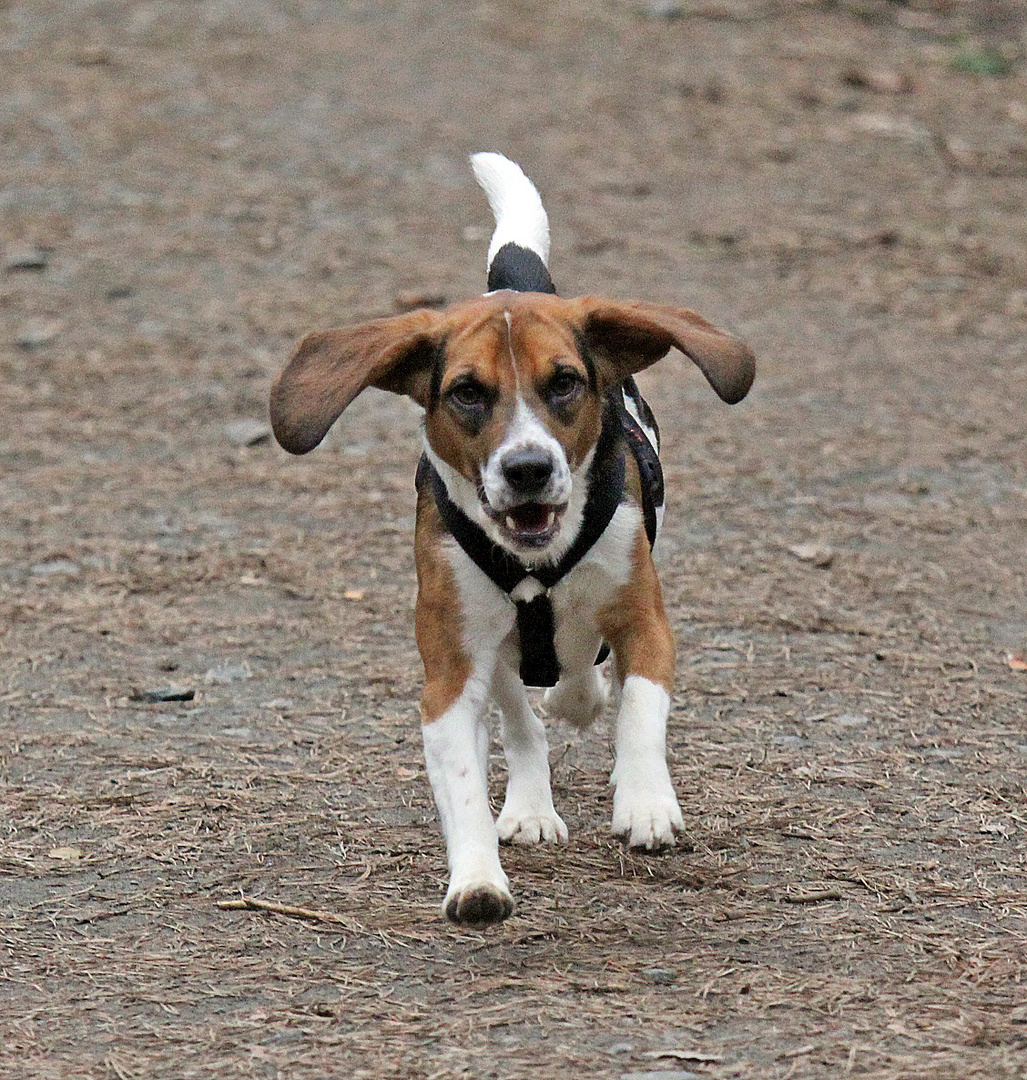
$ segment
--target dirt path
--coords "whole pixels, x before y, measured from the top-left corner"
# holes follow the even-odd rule
[[[1027,417],[1027,17],[1019,3],[838,1],[343,3],[291,0],[0,4],[0,777],[0,1077],[262,1077],[747,1077],[1027,1077],[1027,886],[1025,882]],[[690,842],[662,859],[627,854],[609,838],[608,732],[552,731],[555,798],[572,834],[565,849],[507,851],[519,911],[500,931],[460,932],[438,918],[445,861],[419,747],[411,537],[418,415],[406,402],[368,394],[317,454],[297,460],[229,425],[265,417],[267,386],[300,331],[392,310],[409,292],[457,299],[480,291],[490,221],[465,155],[487,147],[521,160],[543,192],[553,224],[553,272],[562,291],[684,301],[750,340],[762,361],[754,394],[729,410],[678,357],[646,377],[665,435],[670,508],[661,571],[680,651],[670,750]],[[242,894],[331,916],[312,920],[217,905]]]

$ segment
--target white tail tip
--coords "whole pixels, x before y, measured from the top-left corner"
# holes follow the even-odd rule
[[[470,160],[477,181],[485,192],[496,222],[488,253],[488,263],[491,263],[497,251],[506,244],[511,242],[534,251],[548,267],[550,247],[548,218],[537,189],[519,166],[501,154],[490,152],[472,154]]]

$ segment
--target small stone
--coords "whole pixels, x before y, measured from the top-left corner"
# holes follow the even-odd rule
[[[872,113],[860,113],[852,118],[851,123],[854,128],[867,134],[909,142],[925,148],[931,145],[932,140],[929,130],[906,117]]]
[[[28,350],[40,348],[52,342],[60,333],[63,324],[58,320],[32,319],[24,324],[18,334],[16,342],[19,347]]]
[[[225,425],[224,430],[225,436],[232,445],[239,447],[248,447],[266,443],[271,437],[272,431],[270,426],[267,422],[250,418],[246,418],[233,421]]]
[[[148,703],[181,702],[194,701],[197,692],[191,688],[170,686],[165,687],[140,690],[133,692],[130,696],[131,701]]]
[[[852,728],[864,726],[869,723],[869,717],[863,714],[849,713],[842,713],[834,719],[834,723],[840,726]]]
[[[204,681],[213,684],[227,684],[253,678],[253,672],[247,663],[239,664],[225,664],[212,667],[204,674]]]
[[[645,15],[650,18],[670,21],[682,18],[688,13],[687,5],[680,0],[649,0],[644,7]]]
[[[66,861],[76,861],[82,858],[83,853],[80,848],[67,846],[69,847],[58,847],[53,849],[48,852],[48,857],[52,859]]]
[[[810,563],[821,568],[827,568],[831,566],[835,558],[835,551],[827,545],[815,543],[804,543],[788,547],[788,552],[801,561]]]
[[[63,558],[58,558],[49,561],[33,564],[29,571],[34,575],[43,577],[61,575],[72,576],[80,573],[80,566],[71,560]]]
[[[879,93],[897,94],[909,92],[912,88],[912,83],[908,75],[891,69],[876,67],[854,67],[846,70],[842,76],[842,80],[846,85]]]
[[[15,242],[7,247],[3,261],[3,268],[5,272],[38,271],[45,269],[49,261],[49,250],[21,242]]]
[[[798,749],[808,745],[808,740],[799,735],[791,734],[775,734],[771,736],[771,741],[776,745],[785,749]]]
[[[674,983],[676,979],[676,974],[672,970],[655,967],[644,970],[642,973],[651,983],[662,985],[668,985]]]

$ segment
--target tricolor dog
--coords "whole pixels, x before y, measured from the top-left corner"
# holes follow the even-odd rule
[[[558,298],[548,270],[548,220],[537,191],[518,166],[499,154],[481,153],[470,159],[497,221],[488,256],[488,292],[441,310],[419,310],[305,336],[271,390],[271,419],[279,444],[296,455],[312,450],[355,397],[369,386],[407,395],[425,409],[423,458],[418,469],[415,550],[417,571],[416,638],[426,674],[420,710],[427,767],[446,841],[450,875],[443,911],[455,922],[476,925],[502,922],[515,906],[499,856],[499,843],[566,840],[568,830],[553,805],[545,728],[529,702],[525,686],[547,686],[545,712],[583,726],[600,715],[609,695],[600,661],[609,653],[620,694],[616,720],[612,830],[634,848],[656,850],[672,844],[683,820],[665,758],[665,737],[675,660],[674,645],[650,551],[664,504],[656,424],[631,377],[677,348],[694,362],[725,403],[743,399],[754,377],[754,357],[744,345],[686,308],[596,297]],[[488,802],[489,700],[498,704],[509,776],[502,811],[494,821]]]

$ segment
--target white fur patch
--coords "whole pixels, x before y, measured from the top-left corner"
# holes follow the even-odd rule
[[[642,676],[629,675],[625,681],[616,724],[615,745],[615,765],[610,778],[615,787],[612,832],[626,838],[630,846],[651,849],[669,846],[675,842],[675,832],[682,827],[683,821],[666,762],[666,726],[669,710],[669,696],[663,687]]]
[[[482,480],[486,498],[495,511],[501,512],[521,501],[521,497],[509,488],[503,472],[503,465],[508,455],[524,450],[536,450],[547,454],[552,462],[553,472],[548,485],[534,497],[533,501],[560,506],[569,499],[572,483],[570,470],[561,444],[553,437],[535,414],[518,394],[514,415],[501,443],[490,456],[482,471]]]
[[[466,895],[482,890],[495,893],[512,903],[507,877],[499,861],[497,832],[488,803],[487,767],[489,736],[483,717],[486,697],[485,686],[472,678],[457,701],[440,717],[433,722],[422,726],[426,765],[445,837],[450,876],[444,907]]]
[[[498,153],[485,152],[472,155],[470,160],[475,177],[487,196],[496,224],[489,248],[487,261],[489,265],[500,248],[511,242],[532,250],[548,265],[550,246],[548,218],[537,189],[517,164]]]
[[[504,805],[496,823],[499,840],[522,843],[553,842],[568,839],[567,827],[554,809],[551,791],[547,741],[544,725],[532,710],[525,690],[512,666],[501,659],[493,683],[493,696],[502,713],[501,737],[508,768],[508,779]]]
[[[486,687],[491,684],[500,648],[515,627],[515,608],[508,598],[481,570],[452,538],[448,537],[442,541],[442,549],[452,569],[456,580],[463,623],[462,646],[472,661],[473,678],[480,678]]]

